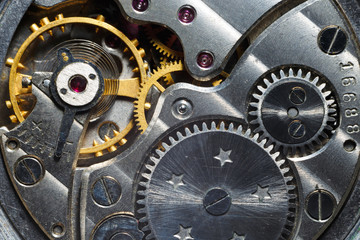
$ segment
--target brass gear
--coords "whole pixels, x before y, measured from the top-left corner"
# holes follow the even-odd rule
[[[96,32],[102,29],[106,30],[118,37],[126,46],[123,52],[130,52],[132,57],[129,59],[136,62],[137,66],[132,70],[140,75],[133,79],[127,79],[125,86],[118,89],[117,95],[126,96],[135,98],[140,84],[147,79],[147,72],[148,66],[143,59],[145,52],[142,48],[138,49],[139,42],[135,39],[131,40],[120,31],[113,26],[105,22],[105,18],[100,14],[96,19],[85,17],[71,17],[65,18],[62,14],[58,14],[52,22],[46,17],[40,20],[40,27],[35,23],[31,25],[30,29],[33,33],[26,39],[19,49],[14,59],[8,58],[6,62],[7,66],[11,67],[9,79],[9,90],[10,100],[6,101],[6,106],[14,111],[14,115],[9,116],[13,123],[24,122],[30,111],[24,111],[21,106],[26,101],[21,96],[25,94],[31,95],[32,90],[30,85],[23,87],[24,80],[31,81],[32,76],[27,73],[28,68],[21,63],[22,58],[27,49],[38,39],[46,41],[45,33],[52,37],[54,32],[58,27],[63,33],[65,30],[65,26],[69,24],[87,24],[94,27]],[[115,138],[106,138],[104,143],[100,144],[94,141],[93,147],[79,149],[81,154],[95,154],[97,157],[103,155],[102,151],[106,149],[110,152],[116,150],[116,144],[122,145],[126,143],[125,135],[131,130],[134,125],[132,120],[126,128],[119,132],[114,133]],[[113,81],[117,81],[117,79],[105,79],[105,83],[109,84]],[[112,94],[108,91],[105,91],[104,94]]]
[[[184,53],[179,51],[177,51],[171,48],[172,42],[173,37],[176,37],[176,35],[171,35],[169,41],[166,43],[159,39],[158,34],[163,31],[169,31],[165,28],[159,28],[158,30],[153,28],[152,25],[147,25],[144,27],[147,35],[150,40],[150,42],[157,51],[165,56],[169,58],[176,59],[183,59],[184,55]]]
[[[137,99],[134,104],[135,104],[135,108],[134,112],[135,120],[136,124],[141,132],[144,133],[148,125],[145,112],[151,108],[151,103],[147,102],[146,99],[149,91],[153,86],[157,88],[160,92],[164,92],[167,86],[164,86],[158,81],[165,77],[168,77],[170,73],[176,72],[180,72],[185,70],[184,64],[180,61],[176,62],[172,62],[161,66],[154,70],[150,78],[146,82],[141,85],[140,90],[138,94]]]

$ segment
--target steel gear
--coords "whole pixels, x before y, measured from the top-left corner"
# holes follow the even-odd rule
[[[335,99],[331,90],[327,84],[318,76],[309,71],[301,69],[295,71],[292,67],[287,70],[281,70],[277,73],[272,73],[270,78],[265,78],[261,83],[256,86],[256,92],[252,94],[252,100],[250,103],[251,109],[249,113],[250,123],[253,127],[254,132],[261,134],[261,139],[268,139],[269,144],[275,144],[275,151],[282,150],[285,155],[294,156],[302,156],[316,151],[328,141],[337,125],[337,107]]]
[[[101,29],[108,31],[119,39],[124,43],[124,47],[123,52],[130,55],[129,59],[137,63],[133,71],[138,76],[131,79],[127,79],[121,83],[124,87],[118,88],[120,79],[105,79],[105,89],[103,98],[110,96],[122,96],[135,98],[141,82],[144,82],[147,77],[146,71],[148,67],[142,58],[146,55],[144,49],[138,48],[139,42],[135,39],[131,41],[121,32],[106,22],[104,17],[100,15],[95,19],[84,17],[73,17],[65,18],[62,14],[58,14],[54,21],[51,21],[46,17],[40,21],[41,27],[34,23],[30,28],[33,32],[25,41],[19,49],[14,59],[9,58],[6,65],[11,66],[11,70],[9,80],[9,90],[10,100],[6,102],[7,107],[13,110],[15,114],[10,116],[11,122],[23,122],[30,112],[34,104],[29,104],[26,100],[31,98],[31,86],[32,74],[22,61],[26,61],[24,55],[36,40],[47,41],[46,32],[50,38],[55,37],[55,32],[59,29],[64,33],[66,29],[66,25],[75,24],[85,24],[95,27],[96,34]],[[100,157],[106,149],[111,152],[116,150],[118,144],[123,146],[126,142],[125,137],[134,126],[132,120],[121,132],[114,131],[114,138],[106,137],[104,143],[100,144],[94,140],[92,147],[81,148],[80,154],[94,154]],[[70,48],[82,47],[86,50],[79,50],[78,54],[81,59],[83,58],[91,62],[91,54],[86,48],[83,42],[74,44],[69,42],[66,46]],[[111,103],[104,101],[100,101],[99,106],[99,115],[108,109]],[[96,60],[100,62],[99,69],[107,69],[107,58],[101,59],[99,55]],[[89,44],[94,47],[94,43]]]
[[[172,62],[168,64],[163,65],[153,72],[149,80],[142,84],[139,91],[137,99],[135,102],[135,108],[134,113],[135,121],[139,129],[143,133],[148,126],[146,115],[146,111],[148,111],[152,106],[151,102],[148,102],[147,99],[148,94],[152,87],[156,87],[159,92],[164,92],[168,84],[161,84],[162,78],[169,78],[169,74],[175,72],[180,72],[185,70],[184,66],[181,61],[176,62]],[[165,81],[164,79],[165,83],[169,83],[169,80]]]
[[[147,35],[150,41],[150,42],[157,51],[165,56],[169,58],[176,59],[182,59],[184,56],[183,52],[178,50],[173,49],[172,47],[177,40],[178,42],[178,40],[175,34],[172,33],[167,29],[159,26],[147,25],[144,27]]]
[[[292,171],[287,165],[285,161],[277,159],[278,154],[270,154],[271,147],[264,147],[266,141],[258,142],[258,135],[251,137],[250,130],[244,131],[241,126],[236,128],[232,122],[227,127],[223,121],[218,125],[213,121],[210,127],[204,121],[201,131],[197,124],[173,135],[178,139],[171,137],[163,143],[164,151],[155,150],[157,156],[150,157],[145,164],[137,193],[139,207],[138,211],[140,220],[143,224],[142,230],[148,234],[146,239],[204,239],[208,240],[231,239],[237,236],[243,236],[249,239],[287,239],[293,230],[296,207],[296,189]]]

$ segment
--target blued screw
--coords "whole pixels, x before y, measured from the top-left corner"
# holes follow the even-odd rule
[[[135,10],[141,12],[143,12],[147,10],[149,6],[149,0],[133,0],[132,5]]]
[[[111,122],[109,121],[102,124],[99,128],[98,133],[101,139],[105,141],[105,135],[111,138],[113,138],[115,137],[114,130],[117,131],[119,131],[119,127],[113,122]]]
[[[328,192],[324,190],[317,190],[308,195],[306,209],[308,214],[314,219],[318,221],[325,221],[329,219],[332,215],[336,206],[336,203],[334,198],[331,193]]]
[[[306,133],[306,129],[304,124],[302,124],[302,122],[298,120],[295,120],[291,122],[289,126],[288,131],[291,137],[298,139],[304,137]]]
[[[300,87],[293,87],[289,95],[289,98],[291,102],[297,105],[299,105],[303,104],[306,100],[306,93],[304,89]]]
[[[213,65],[214,59],[213,55],[209,52],[202,52],[198,55],[197,60],[197,64],[202,68],[209,68]]]
[[[28,185],[33,185],[39,182],[42,178],[44,174],[43,168],[41,163],[36,158],[30,157],[24,157],[26,158],[22,158],[16,163],[15,168],[15,176],[17,180],[18,181],[23,184]]]
[[[183,23],[191,23],[195,18],[196,13],[194,8],[190,6],[182,6],[178,12],[178,19]]]
[[[203,204],[206,210],[206,211],[212,215],[217,216],[223,215],[227,213],[231,205],[231,198],[229,194],[225,191],[221,189],[211,189],[206,195],[203,201]]]
[[[92,196],[95,202],[103,206],[109,206],[115,204],[120,198],[122,190],[120,184],[113,178],[108,176],[104,176],[104,177],[99,178],[94,184],[92,188]]]
[[[347,35],[342,28],[341,28],[337,26],[329,26],[331,27],[327,27],[320,32],[318,39],[318,44],[321,50],[327,54],[331,55],[335,55],[339,54],[344,51],[347,45]]]

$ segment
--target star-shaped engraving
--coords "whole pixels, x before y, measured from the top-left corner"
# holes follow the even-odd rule
[[[181,225],[180,224],[180,228],[179,232],[174,235],[174,237],[179,239],[180,240],[191,240],[195,239],[191,236],[191,233],[192,227],[190,227],[186,228]]]
[[[221,167],[222,167],[227,163],[232,163],[234,162],[230,159],[230,155],[232,151],[233,150],[225,151],[221,148],[220,147],[220,151],[219,155],[215,156],[214,158],[220,161]]]
[[[233,235],[233,237],[229,240],[245,240],[245,235],[238,235],[235,231]]]
[[[182,180],[184,175],[183,174],[181,175],[177,175],[173,174],[171,179],[167,181],[168,183],[172,184],[175,190],[180,186],[181,186],[185,185],[183,181]]]
[[[259,202],[263,202],[266,199],[270,199],[272,198],[270,194],[269,193],[269,186],[267,187],[261,187],[259,184],[257,187],[256,193],[255,191],[252,195],[256,197],[258,197],[259,201]]]

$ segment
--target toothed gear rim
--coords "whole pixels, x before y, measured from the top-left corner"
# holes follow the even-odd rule
[[[279,154],[270,154],[271,148],[264,148],[265,141],[258,143],[258,135],[250,137],[250,129],[244,133],[242,127],[236,129],[232,123],[227,129],[222,121],[219,127],[213,121],[210,128],[203,122],[201,131],[198,126],[194,125],[192,130],[185,128],[185,134],[176,131],[177,139],[169,138],[170,145],[163,143],[164,151],[156,150],[157,157],[151,157],[147,160],[138,191],[138,212],[141,216],[142,230],[147,234],[146,239],[168,240],[173,239],[202,239],[207,240],[232,239],[236,236],[246,236],[246,240],[257,239],[288,239],[293,230],[297,192],[292,172],[284,160],[276,160]]]
[[[309,71],[301,69],[297,70],[290,68],[287,70],[281,70],[277,72],[273,72],[263,79],[261,84],[257,85],[257,93],[252,94],[253,100],[249,105],[255,109],[250,111],[250,121],[255,133],[261,133],[261,139],[267,138],[270,144],[275,144],[275,150],[283,150],[284,154],[295,155],[305,155],[319,149],[327,142],[336,126],[337,122],[337,106],[332,93],[323,79]]]

